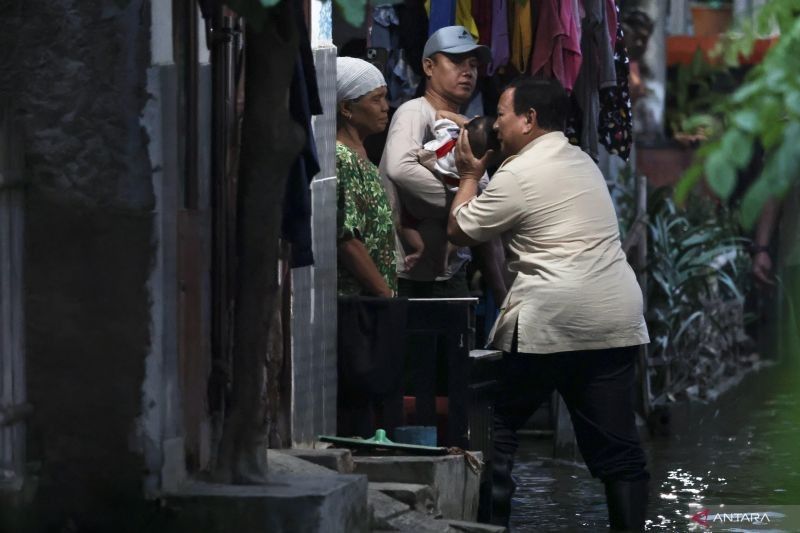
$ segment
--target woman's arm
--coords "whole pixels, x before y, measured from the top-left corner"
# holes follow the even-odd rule
[[[436,114],[435,116],[436,120],[445,119],[451,120],[453,122],[460,128],[462,128],[471,120],[466,117],[457,113],[452,112],[444,110],[437,110]]]
[[[358,238],[351,238],[339,243],[338,248],[338,252],[341,262],[367,292],[372,295],[386,297],[392,297],[392,292],[389,288],[385,280],[378,270],[363,243]]]

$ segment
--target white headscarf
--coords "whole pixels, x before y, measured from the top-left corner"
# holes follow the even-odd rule
[[[337,70],[336,82],[337,98],[337,103],[342,101],[355,99],[376,89],[386,85],[384,78],[380,71],[373,65],[364,60],[350,57],[338,57],[336,66]]]

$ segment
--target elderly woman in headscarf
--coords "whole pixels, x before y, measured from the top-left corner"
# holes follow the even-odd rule
[[[390,206],[377,167],[368,160],[364,144],[365,137],[384,131],[388,123],[388,108],[386,82],[377,67],[361,59],[342,57],[337,59],[337,133],[336,154],[337,188],[338,289],[339,295],[393,296],[396,286],[395,247],[393,223]]]

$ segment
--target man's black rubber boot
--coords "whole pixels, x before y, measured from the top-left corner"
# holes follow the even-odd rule
[[[644,527],[648,500],[648,491],[649,479],[634,481],[610,481],[605,483],[605,490],[609,515],[610,531],[636,532],[643,531]]]
[[[513,466],[513,455],[504,454],[493,450],[491,466],[491,517],[490,522],[495,525],[509,527],[509,523],[511,511],[511,503],[516,487],[511,474]]]

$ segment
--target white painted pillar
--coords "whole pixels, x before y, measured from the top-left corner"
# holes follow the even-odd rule
[[[292,270],[292,293],[291,342],[292,350],[291,439],[293,447],[311,447],[319,434],[336,434],[337,364],[336,352],[337,336],[337,263],[336,250],[335,107],[336,49],[332,42],[332,1],[311,0],[309,32],[324,115],[315,117],[312,122],[321,170],[311,183],[312,199],[312,234],[315,265]]]

